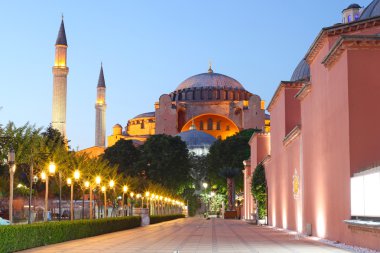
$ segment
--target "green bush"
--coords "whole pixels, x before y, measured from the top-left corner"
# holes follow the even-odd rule
[[[258,206],[258,213],[259,219],[264,219],[267,215],[267,194],[266,190],[267,186],[266,182],[265,169],[264,165],[261,163],[259,164],[258,164],[253,174],[251,187],[251,191],[255,199]]]
[[[166,221],[168,221],[180,218],[185,218],[185,215],[181,214],[175,214],[173,215],[156,215],[150,216],[150,224],[154,224]]]
[[[93,236],[139,227],[142,219],[138,216],[131,216],[129,217],[124,217],[104,219],[90,220],[65,221],[57,222],[37,223],[29,225],[0,226],[0,252],[12,252],[26,249],[41,246],[77,239]]]

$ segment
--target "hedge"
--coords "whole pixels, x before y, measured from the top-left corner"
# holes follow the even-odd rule
[[[156,215],[150,216],[150,224],[154,224],[166,221],[168,221],[180,218],[185,218],[185,215],[181,214],[176,214],[174,215]]]
[[[137,216],[131,216],[127,217],[122,217],[105,219],[66,221],[56,222],[38,223],[27,225],[0,226],[0,252],[12,252],[61,242],[93,236],[139,227],[141,222],[141,217]]]

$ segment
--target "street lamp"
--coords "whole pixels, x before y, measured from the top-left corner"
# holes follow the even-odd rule
[[[104,194],[104,217],[105,219],[107,215],[106,204],[106,188],[107,187],[103,186],[102,185],[101,190]]]
[[[89,181],[85,181],[84,184],[83,192],[82,205],[82,219],[84,219],[84,211],[85,199],[84,201],[85,194],[85,190],[90,188],[90,183]]]
[[[90,219],[94,218],[93,217],[93,194],[92,183],[90,183],[90,208],[89,206],[90,210]],[[98,185],[99,187],[101,182],[101,178],[100,176],[96,176],[95,179],[95,189]]]
[[[124,205],[125,192],[126,194],[128,190],[128,186],[124,185],[123,188],[122,203],[123,216],[126,216]],[[128,200],[127,201],[128,203]]]
[[[134,201],[134,192],[132,192],[130,193],[131,201],[131,207],[130,214],[132,217],[133,213]]]
[[[41,179],[46,181],[45,194],[45,200],[44,221],[47,221],[48,219],[48,200],[49,182],[49,175],[52,176],[55,174],[56,169],[56,165],[52,162],[51,162],[48,167],[48,173],[50,174],[46,174],[46,172],[42,172],[41,175]]]
[[[150,213],[149,210],[149,201],[150,193],[148,190],[145,194],[147,204],[148,212],[149,213]],[[142,207],[143,209],[143,206]]]
[[[11,147],[8,154],[8,161],[10,177],[10,187],[9,206],[9,220],[11,224],[13,221],[13,194],[14,178],[14,174],[16,169],[15,160],[15,152],[13,148]]]
[[[67,184],[71,187],[70,208],[70,220],[73,221],[74,219],[74,205],[73,201],[74,187],[74,183],[71,178],[68,178],[67,180]],[[73,174],[75,182],[76,181],[78,181],[80,177],[80,172],[79,170],[75,170]]]

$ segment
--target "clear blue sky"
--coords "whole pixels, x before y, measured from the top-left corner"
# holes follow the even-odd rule
[[[96,85],[102,60],[107,87],[107,135],[111,134],[113,125],[117,123],[125,126],[128,120],[138,114],[154,110],[154,104],[162,93],[170,93],[185,79],[193,75],[207,71],[209,59],[213,62],[213,71],[228,75],[238,80],[251,92],[259,95],[268,103],[281,80],[289,80],[294,69],[309,47],[322,27],[329,26],[341,21],[341,11],[350,4],[353,0],[321,0],[317,1],[291,0],[258,1],[254,0],[236,1],[223,0],[161,1],[120,1],[25,1],[2,1],[0,12],[0,108],[0,125],[12,121],[19,125],[29,122],[41,126],[47,126],[51,120],[52,88],[52,67],[54,59],[54,46],[63,12],[68,43],[68,66],[70,70],[68,81],[67,133],[73,149],[94,146]],[[360,0],[359,4],[366,7],[371,0]]]

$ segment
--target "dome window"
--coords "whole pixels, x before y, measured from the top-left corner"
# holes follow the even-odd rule
[[[207,124],[207,130],[213,130],[213,122],[211,118],[209,118]]]

